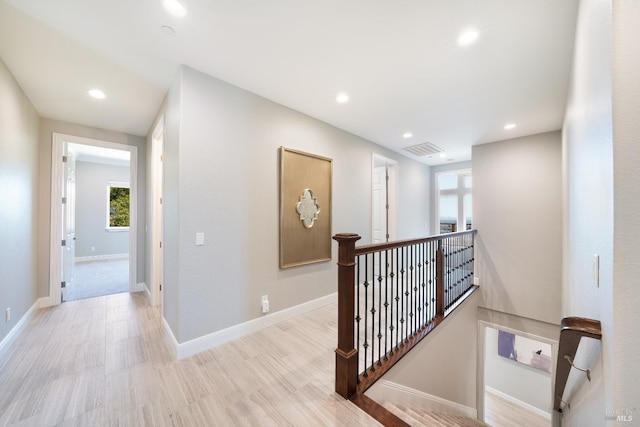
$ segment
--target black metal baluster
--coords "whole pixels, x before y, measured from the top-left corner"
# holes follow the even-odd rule
[[[378,286],[378,341],[378,365],[381,366],[382,356],[382,321],[381,317],[382,313],[382,284],[383,280],[382,271],[382,267],[383,261],[382,256],[382,252],[379,252]]]
[[[371,353],[371,365],[370,369],[372,372],[375,371],[375,316],[376,312],[375,301],[375,263],[374,252],[371,255],[371,274],[371,282],[372,286],[371,299],[371,307],[370,311],[371,315]]]
[[[356,323],[356,344],[355,348],[360,352],[360,319],[361,321],[360,312],[360,265],[360,256],[356,256],[356,302],[355,300],[356,307],[356,315],[355,319]],[[359,369],[359,356],[356,361],[356,371],[358,375],[358,383],[360,382],[359,377],[360,370]]]
[[[385,250],[385,296],[385,301],[384,305],[385,309],[385,338],[384,357],[385,361],[389,359],[387,356],[389,351],[388,346],[388,339],[389,323],[388,319],[389,304],[388,300],[389,296],[389,282],[388,284],[389,276],[389,254],[388,250]]]
[[[396,351],[399,346],[399,334],[401,333],[400,312],[400,296],[399,283],[400,275],[396,274],[395,288],[396,290],[395,294],[396,310],[396,320],[395,324],[396,336]],[[395,250],[396,267],[396,271],[399,272],[401,267],[400,266],[400,261],[399,250],[397,247]]]
[[[414,246],[412,245],[408,247],[409,263],[409,277],[407,289],[408,295],[407,294],[409,315],[408,322],[408,331],[407,336],[411,336],[413,334],[414,322],[413,291],[413,286],[415,278],[414,275]]]
[[[405,329],[404,326],[405,321],[404,316],[404,271],[405,273],[404,266],[404,249],[402,246],[399,250],[400,259],[399,263],[400,267],[400,290],[401,294],[400,299],[400,314],[401,312],[400,321],[400,341],[403,342],[404,340]]]
[[[365,289],[364,306],[364,328],[363,332],[364,338],[363,350],[364,356],[364,366],[363,364],[364,371],[363,376],[366,377],[368,376],[367,369],[367,350],[369,346],[367,338],[368,326],[368,309],[367,311],[368,303],[368,288],[369,284],[367,280],[368,278],[368,256],[364,255],[365,264],[364,269],[365,280],[363,285]]]
[[[394,279],[395,275],[394,270],[395,272],[394,263],[394,252],[393,249],[390,253],[391,258],[390,265],[390,281],[391,301],[390,305],[391,307],[390,320],[391,318],[390,335],[390,354],[393,354],[394,348],[394,343],[393,338],[396,327],[397,322],[394,324],[394,308],[393,304],[394,298]],[[396,338],[397,336],[397,330],[396,332]]]

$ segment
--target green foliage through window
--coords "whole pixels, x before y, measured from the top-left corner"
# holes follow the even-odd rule
[[[109,187],[109,227],[129,227],[130,189],[121,187]]]

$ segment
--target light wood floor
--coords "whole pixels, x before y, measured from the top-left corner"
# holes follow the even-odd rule
[[[551,421],[543,417],[505,400],[498,396],[488,391],[485,394],[485,422],[493,427],[551,427]]]
[[[0,426],[236,426],[376,426],[380,424],[333,392],[334,352],[336,341],[335,306],[329,306],[181,361],[174,360],[163,335],[158,309],[148,306],[143,296],[125,293],[65,303],[57,307],[39,311],[13,346],[0,361]]]

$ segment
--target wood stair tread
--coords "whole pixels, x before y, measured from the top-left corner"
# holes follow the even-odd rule
[[[434,427],[488,427],[488,424],[476,419],[471,418],[460,415],[433,411],[420,408],[415,408],[404,405],[385,402],[383,406],[407,423],[413,427],[425,426]]]

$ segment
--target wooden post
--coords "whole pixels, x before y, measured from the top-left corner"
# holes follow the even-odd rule
[[[444,301],[445,275],[445,259],[443,247],[443,239],[438,239],[437,249],[436,256],[436,317],[444,318],[445,305]]]
[[[355,278],[355,244],[362,236],[349,233],[341,233],[333,237],[339,244],[338,263],[338,346],[336,350],[336,368],[335,391],[345,398],[348,399],[355,394],[358,374],[357,365],[358,352],[354,345],[354,336]]]

